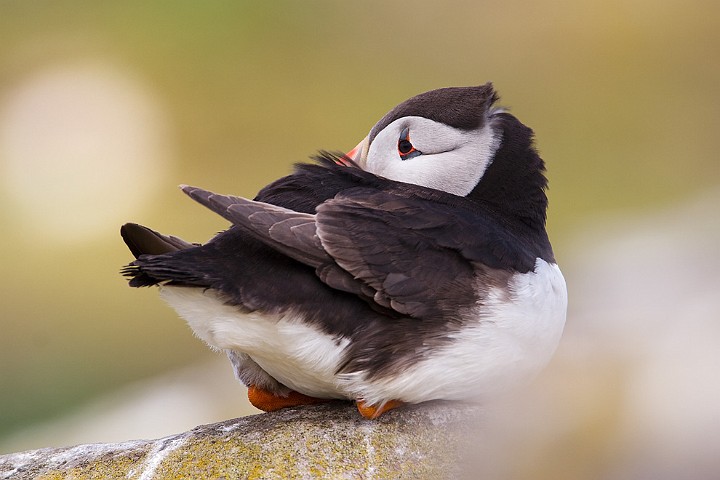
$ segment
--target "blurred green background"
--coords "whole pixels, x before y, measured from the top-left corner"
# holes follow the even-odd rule
[[[121,222],[136,221],[193,241],[204,241],[226,224],[182,196],[176,184],[195,184],[216,191],[249,196],[319,149],[346,150],[354,146],[389,108],[412,95],[433,88],[494,82],[506,106],[536,132],[539,148],[549,167],[551,205],[549,227],[559,261],[572,246],[569,235],[592,218],[620,212],[643,212],[666,206],[720,183],[716,143],[720,126],[720,3],[701,1],[470,1],[389,1],[43,2],[0,2],[0,374],[0,438],[26,425],[52,418],[124,383],[214,356],[158,298],[154,289],[130,290],[117,272],[131,257],[117,234]]]

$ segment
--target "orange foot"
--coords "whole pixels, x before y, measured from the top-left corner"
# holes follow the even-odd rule
[[[356,402],[358,410],[363,417],[367,419],[376,419],[386,412],[393,409],[404,405],[404,402],[396,400],[391,400],[381,404],[379,406],[369,405],[364,400],[359,400]]]
[[[286,396],[280,396],[261,388],[254,386],[248,386],[248,398],[251,404],[257,408],[266,412],[275,411],[284,408],[303,405],[308,405],[328,402],[332,399],[324,399],[307,396],[296,391],[292,391]]]

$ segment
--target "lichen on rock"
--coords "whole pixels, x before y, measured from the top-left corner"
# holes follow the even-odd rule
[[[364,420],[348,402],[335,402],[327,404],[297,408],[240,418],[197,427],[187,432],[152,441],[143,440],[111,444],[83,445],[57,449],[43,449],[0,456],[0,479],[125,478],[143,480],[173,478],[215,479],[221,478],[271,479],[353,478],[420,478],[455,478],[459,476],[463,448],[474,424],[470,419],[479,417],[480,407],[447,402],[435,402],[393,410],[376,420]]]

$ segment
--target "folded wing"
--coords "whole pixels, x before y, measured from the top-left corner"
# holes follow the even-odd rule
[[[314,268],[319,279],[330,287],[360,296],[379,310],[389,310],[399,315],[420,318],[451,316],[476,298],[478,269],[506,267],[506,259],[517,259],[517,252],[509,252],[507,233],[485,217],[474,214],[471,210],[459,209],[418,197],[402,195],[360,187],[347,190],[318,206],[316,214],[301,213],[278,206],[237,197],[219,195],[194,187],[183,187],[184,191],[195,200],[242,228],[276,251]]]

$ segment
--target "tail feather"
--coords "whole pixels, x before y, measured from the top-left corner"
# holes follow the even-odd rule
[[[177,253],[187,251],[200,245],[191,243],[176,237],[165,235],[138,224],[129,223],[121,226],[121,235],[136,260],[121,269],[121,274],[129,278],[129,286],[134,287],[150,286],[165,282],[171,282],[190,285],[207,285],[207,278],[203,275],[186,268],[188,264]]]
[[[190,248],[199,244],[190,243],[177,237],[164,235],[151,229],[138,224],[128,223],[121,227],[120,234],[133,255],[137,258],[144,254],[157,255]]]
[[[194,261],[187,262],[182,254],[186,251],[181,251],[157,256],[148,255],[143,256],[121,269],[121,274],[129,278],[129,287],[140,287],[156,285],[162,283],[171,283],[177,285],[208,287],[214,283],[214,279],[195,268]]]

